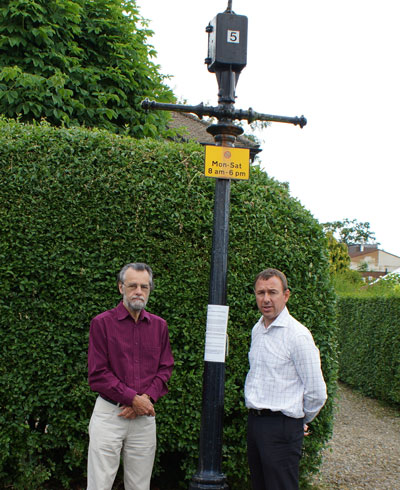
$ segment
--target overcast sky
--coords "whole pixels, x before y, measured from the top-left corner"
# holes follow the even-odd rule
[[[400,6],[398,0],[301,0],[232,0],[235,14],[246,15],[249,23],[247,65],[241,73],[236,90],[236,109],[253,108],[256,112],[288,116],[305,116],[309,122],[303,129],[289,124],[274,123],[258,135],[262,140],[261,163],[267,173],[281,182],[288,182],[292,196],[296,198],[322,223],[346,218],[369,222],[381,249],[400,257],[400,221],[399,217],[400,187],[400,76],[399,63],[400,37],[399,18]],[[207,55],[207,35],[204,28],[216,14],[225,11],[228,0],[137,0],[141,15],[150,20],[150,27],[155,33],[150,41],[159,54],[155,62],[161,65],[161,73],[171,75],[169,84],[180,101],[193,105],[202,102],[217,106],[217,82],[214,74],[209,73],[204,61]]]

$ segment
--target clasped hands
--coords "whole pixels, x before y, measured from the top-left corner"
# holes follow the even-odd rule
[[[120,414],[118,416],[128,419],[134,419],[138,416],[155,416],[155,412],[154,407],[150,399],[150,396],[146,394],[136,395],[133,400],[131,406],[122,406]]]

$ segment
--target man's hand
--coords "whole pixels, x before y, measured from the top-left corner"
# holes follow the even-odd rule
[[[309,428],[307,424],[304,424],[304,436],[308,436],[310,433]]]
[[[155,416],[155,412],[154,407],[150,400],[149,396],[145,394],[141,395],[136,395],[133,400],[132,404],[132,408],[136,415],[139,416],[147,415],[150,416]]]
[[[120,414],[117,415],[120,417],[122,417],[128,419],[133,419],[137,417],[137,415],[132,407],[124,405],[121,410]]]

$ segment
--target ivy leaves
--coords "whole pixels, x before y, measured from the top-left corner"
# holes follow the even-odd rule
[[[31,0],[10,0],[0,7],[0,113],[24,121],[45,119],[54,125],[98,127],[139,137],[163,134],[168,116],[166,113],[153,113],[146,116],[140,108],[140,102],[147,96],[167,102],[173,101],[173,94],[164,83],[164,78],[151,60],[153,49],[146,41],[153,33],[142,24],[134,1],[107,0],[103,1],[77,0]]]

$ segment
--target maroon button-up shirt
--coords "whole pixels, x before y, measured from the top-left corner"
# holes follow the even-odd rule
[[[174,363],[170,345],[167,324],[165,320],[142,309],[137,324],[132,318],[122,301],[117,307],[100,314],[91,321],[90,328],[88,359],[88,377],[90,388],[107,398],[119,403],[130,406],[136,394],[147,394],[155,401],[168,392],[167,382],[171,375]]]

